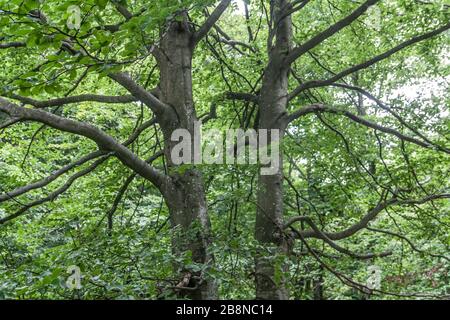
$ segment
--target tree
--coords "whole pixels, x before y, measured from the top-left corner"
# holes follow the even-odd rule
[[[107,183],[105,189],[117,190],[114,197],[100,195],[99,200],[113,205],[106,211],[108,237],[112,237],[119,205],[138,177],[151,184],[151,195],[163,197],[171,230],[168,230],[173,257],[169,262],[176,275],[173,281],[157,279],[158,295],[175,294],[189,299],[214,299],[219,297],[220,272],[224,268],[215,256],[222,255],[220,238],[224,225],[208,208],[215,204],[206,199],[225,190],[231,168],[193,165],[196,154],[191,152],[189,163],[180,164],[172,160],[179,141],[172,140],[178,130],[183,129],[194,136],[200,119],[206,126],[222,129],[229,127],[276,130],[280,135],[269,135],[269,145],[283,147],[276,174],[258,174],[257,187],[253,188],[254,181],[240,181],[251,187],[247,199],[255,202],[245,208],[240,202],[240,196],[225,201],[231,203],[229,231],[239,212],[254,222],[254,244],[246,233],[248,248],[255,246],[250,258],[254,259],[253,273],[257,299],[289,299],[298,290],[291,284],[293,262],[306,254],[320,266],[320,284],[325,270],[343,283],[366,294],[368,291],[388,295],[392,292],[368,288],[323,261],[327,250],[319,249],[322,245],[359,261],[388,257],[395,252],[359,253],[368,246],[348,249],[337,241],[352,241],[353,237],[372,239],[365,231],[396,237],[420,252],[407,235],[393,231],[399,224],[384,217],[391,210],[423,210],[439,223],[433,228],[440,238],[449,217],[441,214],[447,197],[444,168],[438,165],[450,150],[446,145],[445,110],[441,97],[429,108],[419,105],[410,108],[406,99],[384,101],[393,92],[405,87],[409,77],[428,80],[442,73],[440,64],[448,47],[444,34],[450,27],[446,4],[414,1],[366,1],[336,5],[333,1],[281,0],[241,3],[243,14],[236,14],[230,1],[167,1],[149,4],[141,1],[0,1],[2,35],[0,53],[5,58],[5,72],[1,79],[0,130],[7,134],[0,138],[5,147],[19,143],[12,133],[33,133],[29,147],[20,146],[26,160],[34,143],[46,150],[43,132],[47,127],[64,136],[76,158],[54,170],[55,160],[63,154],[44,153],[38,161],[47,164],[50,174],[37,178],[33,173],[25,186],[6,178],[15,176],[6,169],[3,178],[0,202],[6,206],[0,225],[20,225],[20,218],[65,196],[76,180],[87,179],[103,166],[131,171],[118,188],[118,181]],[[45,189],[74,169],[83,167],[51,193]],[[240,170],[233,174],[231,184],[239,194],[244,190],[239,181],[245,178]],[[135,264],[133,272],[144,281],[135,257],[127,257]],[[438,253],[428,253],[436,259],[448,261],[446,256]],[[116,157],[122,166],[107,162]],[[41,196],[28,202],[28,194]],[[424,121],[413,117],[419,111]],[[157,226],[157,235],[166,225]],[[254,176],[259,168],[249,169]],[[159,206],[157,224],[163,207]],[[81,141],[70,134],[88,139]]]

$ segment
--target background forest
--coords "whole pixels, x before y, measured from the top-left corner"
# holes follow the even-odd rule
[[[447,0],[236,0],[115,0],[0,0],[0,291],[0,299],[411,299],[445,299],[450,297],[450,250],[449,157],[450,6]],[[258,165],[175,165],[170,158],[170,135],[176,128],[192,129],[193,121],[201,118],[205,129],[281,129],[282,167],[276,175],[263,177]],[[77,265],[81,272],[81,289],[67,288],[68,267]]]

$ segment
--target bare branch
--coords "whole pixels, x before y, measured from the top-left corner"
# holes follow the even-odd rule
[[[13,99],[17,100],[23,103],[31,105],[37,108],[45,108],[61,106],[67,104],[85,102],[98,102],[112,104],[128,103],[138,101],[135,97],[131,95],[119,96],[107,96],[91,94],[85,94],[76,96],[72,96],[44,101],[35,100],[31,98],[18,95],[12,93],[9,97]]]
[[[67,182],[61,187],[46,197],[35,201],[28,204],[24,206],[13,214],[0,219],[0,225],[17,218],[21,216],[26,213],[29,209],[54,200],[69,189],[72,184],[78,179],[88,174],[94,170],[108,158],[105,156],[98,160],[90,166],[83,170],[78,172],[69,178]]]
[[[424,250],[417,248],[412,241],[405,236],[391,231],[378,229],[370,227],[366,227],[366,229],[371,231],[385,234],[399,238],[407,242],[411,249],[415,251],[432,257],[446,259],[444,260],[450,261],[450,258],[443,255],[429,253]]]
[[[15,48],[26,47],[26,43],[22,42],[11,42],[9,43],[0,43],[0,49]]]
[[[4,194],[0,194],[0,203],[4,202],[17,197],[33,190],[44,187],[54,181],[59,177],[64,174],[76,167],[80,166],[94,159],[106,154],[106,152],[101,151],[97,151],[83,157],[72,163],[54,172],[49,176],[41,180],[31,184],[16,189],[12,191],[8,192]]]
[[[357,123],[381,132],[393,135],[404,141],[406,141],[428,149],[437,149],[434,145],[424,141],[419,140],[415,138],[405,135],[394,129],[385,127],[365,119],[352,113],[348,111],[326,106],[319,104],[315,104],[300,109],[287,116],[287,124],[305,115],[313,113],[321,112],[325,112],[338,115],[342,115],[356,122]],[[450,153],[450,150],[443,148],[438,150],[446,153]]]
[[[171,108],[165,104],[158,99],[153,93],[148,91],[133,80],[128,74],[124,73],[116,73],[107,75],[121,85],[131,93],[134,97],[138,99],[150,108],[157,115],[162,113]]]
[[[347,255],[353,258],[362,260],[366,260],[378,257],[385,257],[393,254],[391,251],[378,254],[368,254],[362,255],[357,253],[351,252],[351,251],[340,246],[334,242],[324,233],[317,227],[310,217],[300,216],[290,220],[286,225],[285,223],[284,229],[290,228],[292,230],[296,230],[291,226],[296,222],[305,222],[310,225],[313,230],[319,239],[323,240],[326,243],[332,248],[339,252]],[[295,232],[296,233],[299,231]]]
[[[112,206],[110,210],[109,210],[107,214],[108,220],[108,229],[110,233],[113,227],[113,217],[119,205],[123,198],[123,197],[131,184],[137,176],[137,174],[133,173],[126,179],[122,186],[117,193]],[[147,159],[147,163],[151,163],[164,154],[163,151],[159,151],[159,152]]]
[[[122,199],[129,187],[136,177],[137,175],[138,174],[134,173],[127,178],[121,187],[116,195],[111,208],[107,213],[108,223],[108,231],[110,234],[113,228],[113,217]]]
[[[344,239],[352,236],[362,230],[366,228],[369,224],[372,221],[384,210],[389,207],[395,205],[410,205],[423,204],[432,201],[442,199],[446,199],[450,198],[450,194],[438,194],[436,195],[432,195],[418,200],[414,199],[403,200],[396,198],[392,198],[386,201],[380,201],[377,206],[369,211],[360,221],[346,229],[340,232],[328,233],[330,232],[323,232],[328,238],[335,241]],[[302,231],[301,233],[304,238],[318,238],[320,239],[322,235],[318,233],[314,230],[308,230],[306,231]],[[286,227],[295,222],[295,217],[285,224],[285,228]]]
[[[393,110],[380,100],[367,91],[359,87],[355,86],[348,85],[344,84],[336,83],[331,85],[333,86],[343,88],[351,90],[356,91],[365,96],[369,99],[373,101],[382,109],[390,113],[403,125],[426,142],[445,152],[450,153],[449,149],[436,144],[421,133],[415,128],[406,122],[398,113]]]

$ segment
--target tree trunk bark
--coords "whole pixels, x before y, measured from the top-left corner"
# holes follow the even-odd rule
[[[187,129],[194,138],[197,117],[193,101],[192,84],[192,57],[193,51],[191,30],[185,20],[170,22],[163,34],[160,46],[156,55],[160,71],[160,99],[172,108],[171,112],[160,115],[158,120],[164,135],[164,148],[170,181],[163,189],[163,194],[169,209],[171,225],[173,232],[172,246],[175,256],[181,256],[188,252],[192,252],[192,262],[202,266],[202,271],[191,270],[187,267],[182,265],[176,266],[185,282],[181,282],[179,292],[182,297],[199,300],[212,299],[218,299],[216,283],[206,275],[210,267],[214,262],[214,256],[210,253],[211,237],[211,229],[204,188],[204,184],[201,173],[192,165],[188,164],[186,168],[175,165],[171,158],[171,153],[177,142],[171,141],[172,133],[178,129]]]
[[[277,0],[272,2],[273,19],[275,26],[275,43],[270,53],[269,63],[265,71],[259,102],[260,106],[260,116],[259,129],[275,129],[280,131],[279,141],[275,141],[273,137],[268,138],[270,143],[279,143],[280,149],[279,166],[277,172],[272,175],[259,175],[259,181],[255,233],[255,237],[262,249],[258,252],[255,263],[256,289],[256,298],[267,300],[285,300],[290,297],[286,285],[286,275],[288,271],[283,261],[283,257],[287,255],[289,250],[289,244],[283,233],[283,160],[281,149],[285,127],[284,119],[286,114],[288,88],[289,68],[282,68],[282,60],[288,54],[291,47],[292,21],[290,16],[283,17],[282,8],[287,9],[290,2],[283,0]]]

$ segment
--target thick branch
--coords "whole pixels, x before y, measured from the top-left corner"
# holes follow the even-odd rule
[[[13,125],[21,121],[19,120],[21,119],[16,118],[12,118],[3,123],[0,123],[0,130],[2,130],[8,128],[8,127]]]
[[[29,120],[39,122],[48,125],[53,128],[63,131],[72,133],[86,137],[92,140],[98,144],[102,150],[113,151],[122,163],[143,177],[150,181],[158,187],[162,185],[165,180],[165,176],[141,159],[129,149],[101,130],[89,124],[60,117],[42,110],[29,109],[17,106],[4,99],[0,98],[0,110],[8,114],[12,117],[20,118],[23,122]]]
[[[449,23],[435,30],[413,38],[409,40],[404,42],[397,46],[367,61],[360,64],[354,66],[343,71],[326,80],[310,81],[300,85],[288,96],[290,101],[303,91],[308,89],[328,86],[351,74],[361,70],[369,67],[383,60],[388,58],[394,54],[412,45],[427,39],[431,38],[444,32],[450,28],[450,23]]]
[[[126,20],[127,21],[133,18],[133,14],[123,5],[119,3],[116,3],[115,6],[117,10]]]
[[[115,73],[113,74],[109,74],[108,76],[124,87],[126,89],[136,98],[146,105],[156,114],[162,114],[166,110],[171,108],[165,104],[158,99],[153,93],[148,91],[133,80],[128,74],[124,73]]]
[[[34,100],[34,99],[27,97],[20,96],[20,95],[13,94],[8,97],[17,100],[23,103],[31,105],[37,108],[45,108],[61,106],[67,104],[73,103],[88,102],[98,102],[112,104],[128,103],[138,101],[135,97],[131,95],[119,96],[107,96],[91,94],[86,94],[61,98],[53,99],[45,101]]]
[[[85,169],[78,172],[69,178],[65,184],[61,187],[46,197],[39,199],[24,206],[13,214],[0,219],[0,225],[17,218],[25,214],[28,210],[32,208],[40,205],[47,202],[53,201],[57,198],[62,194],[66,192],[76,180],[88,174],[94,170],[108,158],[107,156],[104,156]]]
[[[418,136],[426,142],[445,152],[450,153],[450,150],[437,144],[430,140],[424,135],[415,128],[406,122],[400,115],[385,104],[381,100],[377,98],[367,91],[359,87],[345,84],[336,83],[331,85],[337,87],[338,87],[355,91],[365,96],[369,99],[373,101],[382,109],[393,115],[399,122]]]

